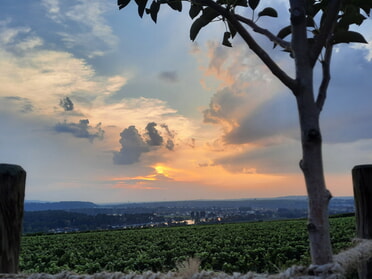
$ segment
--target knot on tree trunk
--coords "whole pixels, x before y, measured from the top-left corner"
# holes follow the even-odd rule
[[[309,232],[313,232],[316,231],[316,225],[313,223],[308,223],[307,225],[307,229]]]
[[[319,130],[317,129],[310,129],[307,133],[306,137],[306,141],[309,142],[314,142],[312,143],[318,142],[316,143],[321,142],[321,134]]]

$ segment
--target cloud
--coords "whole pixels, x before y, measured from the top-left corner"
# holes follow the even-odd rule
[[[208,67],[204,69],[204,77],[212,76],[221,83],[216,92],[212,97],[208,108],[203,111],[204,122],[222,126],[225,136],[230,134],[232,138],[225,138],[232,143],[244,143],[249,139],[246,134],[246,130],[247,126],[266,129],[262,126],[258,127],[258,123],[252,124],[249,123],[253,114],[258,114],[264,103],[274,98],[284,89],[279,83],[254,55],[244,46],[238,43],[234,48],[234,52],[229,48],[225,48],[213,43],[209,43],[207,51],[210,61]],[[249,134],[257,139],[264,135],[257,129]],[[243,133],[246,138],[239,138]]]
[[[26,113],[33,112],[34,110],[34,106],[31,101],[31,100],[27,98],[23,98],[18,96],[6,96],[2,98],[4,102],[8,103],[6,104],[2,104],[8,107],[13,105],[17,107],[19,112]]]
[[[10,45],[17,41],[19,37],[25,34],[29,34],[31,30],[31,28],[27,27],[15,27],[9,28],[8,25],[10,24],[10,20],[2,20],[4,21],[0,21],[0,35],[1,33],[0,39],[0,43],[2,47],[5,47]]]
[[[224,135],[225,143],[240,144],[256,142],[267,140],[280,136],[284,136],[298,139],[299,135],[298,129],[299,129],[297,110],[293,97],[288,94],[282,94],[271,99],[260,105],[244,117],[238,118],[236,121],[236,125],[229,132]]]
[[[342,115],[338,118],[325,119],[322,124],[323,138],[325,143],[342,143],[353,142],[364,139],[372,139],[372,130],[370,125],[372,117],[372,112],[365,111],[365,113],[357,113],[347,115],[347,117]]]
[[[289,174],[301,174],[298,164],[301,157],[300,131],[296,101],[292,94],[274,78],[270,72],[250,53],[239,46],[231,54],[228,50],[220,50],[211,43],[207,51],[210,58],[210,64],[204,69],[204,80],[208,77],[213,77],[220,82],[215,93],[212,97],[209,105],[203,112],[204,122],[223,127],[222,138],[225,145],[224,150],[211,159],[213,165],[219,165],[232,173]],[[332,78],[328,92],[327,100],[320,120],[325,146],[332,155],[324,158],[331,170],[340,164],[343,168],[346,163],[335,162],[335,158],[340,157],[351,158],[353,148],[345,149],[346,143],[351,143],[355,145],[361,141],[366,142],[372,138],[372,132],[370,125],[372,114],[370,107],[371,100],[370,91],[370,75],[372,68],[372,64],[368,62],[367,51],[361,52],[346,45],[335,49],[331,69]],[[315,67],[315,91],[318,85],[321,69]],[[283,58],[278,55],[280,65],[289,68],[288,64],[282,62]],[[200,162],[199,166],[208,167],[209,163]],[[205,55],[205,50],[195,55]],[[353,67],[345,67],[345,65],[353,65]],[[349,171],[350,167],[342,170]]]
[[[66,97],[61,99],[59,105],[66,111],[72,111],[74,109],[74,105],[70,98],[68,97]]]
[[[270,89],[276,90],[273,86],[257,82],[253,82],[261,88],[258,88],[246,85],[244,91],[234,86],[226,87],[216,92],[212,97],[208,108],[203,111],[204,122],[219,125],[223,127],[224,133],[223,137],[226,143],[239,144],[257,141],[273,136],[283,134],[293,133],[292,126],[297,124],[297,112],[294,101],[289,94],[283,94],[277,95],[276,92],[270,93]]]
[[[110,76],[103,76],[96,73],[96,69],[84,59],[78,58],[68,51],[49,50],[47,45],[43,43],[43,38],[35,36],[34,32],[30,27],[24,26],[15,26],[9,21],[0,21],[0,67],[7,70],[0,77],[0,82],[2,85],[0,89],[0,97],[15,96],[30,100],[29,104],[23,108],[23,112],[32,112],[45,115],[49,115],[54,112],[55,107],[54,105],[66,96],[78,103],[82,113],[85,114],[95,105],[99,102],[104,103],[106,96],[120,90],[126,83],[128,79],[125,74]]]
[[[352,142],[364,139],[372,139],[372,131],[370,127],[370,123],[372,118],[372,112],[370,108],[371,102],[371,89],[370,74],[372,70],[372,64],[365,59],[363,51],[348,46],[344,46],[333,54],[332,75],[324,110],[322,113],[321,126],[323,133],[323,138],[325,142],[335,143]],[[345,65],[352,65],[352,67],[345,67]]]
[[[59,4],[59,0],[42,0],[41,3],[47,11],[47,16],[51,18],[53,20],[58,23],[61,23],[62,13],[61,14],[61,9]]]
[[[162,189],[162,187],[153,184],[160,181],[164,182],[165,181],[173,181],[173,179],[165,174],[159,173],[153,170],[148,174],[144,176],[122,177],[117,178],[113,178],[109,181],[106,181],[114,185],[115,188],[128,188],[149,189],[149,190],[156,189]]]
[[[173,150],[174,150],[175,145],[173,141],[174,140],[168,139],[165,146],[167,149],[172,151]]]
[[[89,125],[89,121],[88,119],[84,119],[79,121],[79,123],[67,123],[65,120],[63,123],[59,123],[54,126],[54,130],[59,133],[69,133],[78,138],[86,138],[90,140],[91,142],[95,139],[103,139],[104,135],[104,131],[101,127],[101,123],[98,124],[94,127],[93,127]]]
[[[222,156],[214,161],[214,165],[221,165],[231,172],[238,173],[254,173],[269,174],[292,173],[300,173],[299,164],[298,164],[301,158],[301,150],[299,142],[288,138],[283,138],[274,144],[265,146],[257,146],[253,149],[247,149],[243,151],[232,155]]]
[[[178,81],[178,75],[176,71],[164,71],[159,74],[159,78],[164,81],[167,82],[174,83]]]
[[[168,125],[164,124],[159,125],[164,129],[165,129],[166,133],[168,137],[165,147],[169,150],[173,151],[175,146],[174,141],[175,140],[173,140],[175,136],[173,132],[169,129]]]
[[[159,125],[166,130],[166,133],[169,138],[164,143],[164,138],[156,128],[157,124],[154,122],[149,122],[145,128],[145,132],[141,135],[140,133],[134,125],[130,126],[124,130],[120,135],[121,139],[120,140],[121,148],[119,152],[115,151],[114,154],[114,163],[119,165],[124,164],[122,165],[132,164],[140,161],[141,154],[153,151],[158,160],[158,155],[154,152],[163,147],[171,151],[175,149],[174,136],[170,131],[166,124]]]
[[[126,84],[128,80],[125,76],[119,75],[111,77],[110,76],[107,80],[106,85],[106,90],[105,94],[110,94],[118,91]]]
[[[165,129],[165,130],[167,134],[170,138],[174,138],[174,132],[173,132],[169,129],[168,125],[164,124],[161,124],[160,126]]]
[[[215,93],[212,97],[208,108],[203,111],[204,118],[204,122],[207,123],[220,124],[227,130],[231,130],[236,124],[236,119],[239,115],[234,116],[234,111],[236,111],[239,105],[246,102],[245,96],[241,94],[235,94],[234,91],[229,88],[225,87],[225,88]]]
[[[131,164],[138,162],[142,153],[150,151],[149,147],[143,139],[139,133],[135,126],[129,126],[128,128],[124,129],[122,133],[120,134],[121,138],[119,142],[122,146],[119,152],[114,152],[114,156],[113,158],[114,164],[122,165]]]
[[[47,12],[47,15],[55,22],[63,27],[70,26],[74,28],[69,28],[69,32],[59,31],[56,32],[68,48],[74,48],[76,52],[78,47],[80,55],[86,55],[91,58],[97,56],[101,56],[105,54],[105,52],[113,49],[117,46],[118,40],[104,17],[104,15],[113,5],[97,0],[93,0],[88,2],[82,0],[74,1],[72,5],[68,5],[66,2],[61,5],[59,0],[43,0],[42,3]]]
[[[151,123],[148,123],[145,129],[147,130],[146,135],[148,138],[146,142],[151,146],[161,146],[163,143],[163,138],[159,133],[155,127],[158,125],[154,122],[149,122]]]
[[[34,49],[43,45],[43,41],[41,38],[34,36],[32,36],[17,44],[17,50],[24,51],[28,51],[32,49]]]

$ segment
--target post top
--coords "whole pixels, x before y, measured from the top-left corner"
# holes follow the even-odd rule
[[[22,167],[18,165],[10,164],[0,163],[0,173],[3,174],[8,173],[15,174],[21,172],[25,172],[23,168]]]
[[[353,171],[355,169],[372,169],[372,164],[364,164],[362,165],[357,165],[353,167]]]

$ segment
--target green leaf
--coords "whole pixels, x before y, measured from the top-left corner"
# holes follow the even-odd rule
[[[228,31],[224,32],[223,40],[222,45],[229,47],[232,47],[232,45],[230,41],[229,40],[229,39],[231,36],[230,32],[226,32]]]
[[[189,15],[191,18],[192,19],[193,19],[199,14],[202,9],[202,6],[194,4],[193,5],[192,3],[189,11]]]
[[[148,0],[135,0],[135,1],[138,6],[138,13],[141,18],[142,18],[145,10],[146,6]]]
[[[130,2],[130,0],[118,0],[118,2],[119,10],[127,6]]]
[[[220,5],[227,5],[235,7],[238,6],[248,7],[248,1],[246,0],[217,0],[217,2],[216,3]]]
[[[199,17],[193,23],[190,28],[190,38],[193,42],[195,40],[200,30],[209,23],[205,18]]]
[[[277,37],[281,38],[279,39],[284,39],[286,37],[290,34],[291,34],[292,30],[291,25],[289,25],[283,28],[278,32]]]
[[[270,7],[268,7],[266,8],[260,12],[259,13],[258,15],[259,17],[263,16],[278,17],[278,14],[276,10]]]
[[[219,15],[215,10],[209,7],[208,7],[203,10],[203,14],[192,23],[190,30],[190,38],[193,42],[197,36],[199,32],[203,27],[207,25],[215,18]]]
[[[150,11],[149,9],[150,15],[152,19],[156,24],[157,20],[157,16],[160,9],[160,3],[156,1],[153,1],[150,7]]]
[[[353,24],[361,25],[366,18],[364,15],[360,14],[359,9],[359,8],[351,6],[348,6],[345,10],[339,22],[337,23],[345,29],[348,29],[349,26]]]
[[[181,0],[171,0],[166,3],[174,10],[181,12],[182,10],[182,4]]]
[[[260,1],[261,0],[249,0],[249,7],[253,10],[255,10],[257,7]]]
[[[360,33],[352,31],[338,31],[337,33],[336,31],[333,37],[333,44],[346,43],[368,43],[365,39]]]
[[[287,37],[290,33],[291,35],[292,29],[290,24],[289,26],[287,26],[283,28],[278,32],[277,37],[281,39],[285,39],[283,38]],[[275,42],[273,47],[275,48],[277,44],[275,44]]]
[[[234,6],[237,6],[248,7],[248,1],[246,0],[237,0],[236,2],[235,0]]]

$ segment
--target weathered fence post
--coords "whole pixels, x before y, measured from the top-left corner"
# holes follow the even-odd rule
[[[353,168],[352,173],[353,184],[355,204],[356,217],[357,235],[358,238],[368,239],[372,239],[372,165],[358,165]],[[372,279],[372,259],[369,260],[362,262],[359,265],[358,271],[359,275],[359,279]]]
[[[18,273],[21,234],[24,205],[25,186],[26,174],[22,167],[16,165],[0,164],[0,273]]]

